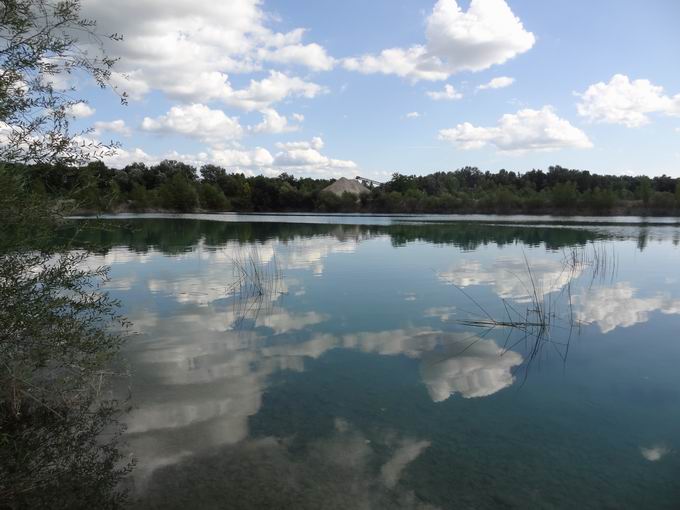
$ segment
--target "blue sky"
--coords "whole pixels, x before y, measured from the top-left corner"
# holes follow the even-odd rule
[[[552,0],[546,3],[515,0],[375,0],[371,1],[243,0],[216,2],[209,0],[83,0],[84,15],[96,19],[102,31],[123,33],[125,41],[108,45],[108,53],[120,58],[112,84],[131,95],[128,106],[120,106],[112,92],[98,90],[82,78],[75,84],[88,106],[74,110],[77,127],[94,127],[97,138],[120,140],[123,149],[107,162],[118,167],[137,160],[152,163],[168,157],[197,164],[215,163],[234,171],[275,175],[282,172],[321,177],[365,175],[383,180],[393,172],[422,174],[470,165],[493,171],[503,168],[522,171],[558,164],[598,172],[680,176],[680,31],[680,2],[673,0],[638,1],[626,0]]]

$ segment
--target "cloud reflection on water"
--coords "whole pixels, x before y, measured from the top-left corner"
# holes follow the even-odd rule
[[[512,351],[505,352],[493,340],[477,340],[472,344],[469,339],[457,339],[445,345],[441,350],[426,353],[421,364],[421,376],[433,401],[440,402],[457,393],[464,398],[475,398],[489,396],[511,385],[514,381],[512,369],[522,364],[523,360],[521,355]]]
[[[534,288],[527,270],[527,262],[521,257],[500,257],[488,264],[475,260],[463,260],[455,266],[445,271],[439,272],[438,276],[443,282],[463,288],[480,285],[492,286],[496,295],[502,299],[510,299],[523,303],[531,301],[531,296]],[[571,281],[581,274],[583,268],[577,267],[573,271],[567,270],[561,260],[549,259],[531,259],[529,263],[536,290],[540,297],[562,290]]]
[[[660,460],[671,452],[669,448],[663,445],[658,445],[651,447],[647,448],[643,447],[640,448],[640,452],[644,459],[651,462],[656,462]]]
[[[653,296],[644,298],[635,296],[637,290],[629,282],[619,282],[615,286],[587,289],[575,297],[575,302],[577,306],[577,317],[581,322],[597,324],[602,333],[608,333],[620,327],[628,327],[648,321],[650,313],[657,311],[667,314],[680,314],[680,299],[673,299],[667,294],[657,294]]]
[[[610,286],[603,286],[600,280],[595,281],[586,271],[587,267],[580,265],[568,267],[563,260],[532,258],[528,261],[531,272],[530,276],[527,267],[527,261],[520,257],[514,258],[505,257],[486,263],[476,260],[464,260],[449,270],[438,273],[438,277],[444,282],[463,288],[475,286],[490,286],[499,298],[525,304],[531,301],[530,294],[535,288],[539,299],[543,299],[552,293],[559,293],[568,287],[571,294],[571,307],[566,299],[562,304],[563,310],[555,310],[565,316],[574,314],[575,323],[596,324],[602,333],[608,333],[620,327],[628,327],[648,321],[651,313],[658,311],[664,314],[680,314],[680,299],[674,298],[667,293],[657,293],[648,297],[635,296],[639,291],[629,282],[619,282]],[[550,305],[560,304],[554,301]]]
[[[335,335],[328,333],[299,333],[324,319],[316,311],[294,314],[279,306],[271,315],[264,314],[259,327],[243,331],[231,328],[230,310],[184,303],[172,316],[154,319],[146,317],[137,323],[143,336],[154,342],[139,341],[130,353],[136,376],[135,407],[128,420],[130,444],[141,460],[137,471],[142,477],[151,473],[157,465],[165,465],[186,455],[245,440],[249,436],[248,419],[260,410],[263,395],[273,374],[283,370],[303,371],[306,360],[317,358],[334,349],[342,348],[389,356],[405,356],[420,360],[420,374],[429,394],[435,402],[440,402],[457,393],[466,398],[487,396],[513,384],[512,368],[522,363],[522,356],[513,352],[504,353],[493,340],[482,339],[461,333],[445,333],[423,328]],[[386,477],[392,480],[399,464],[396,460]],[[405,451],[402,455],[407,459],[412,455]]]
[[[302,288],[302,281],[296,277],[285,277],[279,293],[241,300],[229,290],[236,278],[231,264],[245,248],[234,241],[213,249],[202,242],[189,251],[166,257],[152,251],[128,259],[122,250],[116,250],[112,261],[137,263],[159,257],[158,269],[136,276],[158,304],[158,297],[168,298],[170,303],[155,311],[148,308],[134,309],[130,317],[139,336],[129,348],[133,368],[135,408],[128,418],[128,439],[139,460],[136,477],[143,482],[159,467],[177,463],[188,456],[247,441],[249,434],[249,419],[260,411],[263,396],[275,373],[286,370],[304,371],[306,362],[336,349],[351,349],[384,356],[405,356],[418,361],[422,381],[433,402],[441,402],[456,394],[468,398],[488,396],[510,386],[514,380],[512,369],[522,363],[522,356],[513,352],[505,353],[494,341],[459,333],[446,333],[425,327],[335,334],[320,326],[330,319],[329,315],[313,310],[293,310],[284,305],[282,296]],[[276,260],[283,270],[304,269],[315,276],[323,273],[324,259],[334,253],[352,253],[356,248],[358,240],[330,238],[297,241],[291,244],[274,241],[256,244],[260,261],[266,264]],[[403,468],[430,444],[419,440],[400,446],[394,458],[384,466],[380,475],[386,486],[393,487]],[[451,306],[424,313],[431,315],[454,313]],[[250,327],[238,327],[245,319]]]
[[[186,508],[195,506],[197,501],[212,508],[290,508],[303,509],[334,508],[392,508],[398,510],[433,510],[437,508],[421,501],[414,491],[400,484],[409,466],[430,447],[430,441],[400,436],[380,430],[371,432],[370,437],[343,419],[336,418],[334,430],[329,434],[308,443],[301,452],[293,453],[291,447],[292,440],[269,437],[246,440],[184,459],[153,474],[140,501],[140,507],[167,508]]]

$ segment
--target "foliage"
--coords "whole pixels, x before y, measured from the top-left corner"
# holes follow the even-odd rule
[[[122,428],[117,421],[125,406],[111,395],[111,382],[117,354],[124,337],[126,321],[117,314],[117,304],[100,287],[108,279],[105,268],[88,268],[86,251],[72,251],[69,238],[61,235],[63,216],[76,206],[98,210],[108,209],[117,198],[120,188],[116,172],[97,162],[78,168],[72,167],[105,155],[111,148],[87,139],[84,133],[72,133],[69,125],[73,107],[82,102],[72,97],[73,88],[67,84],[72,75],[87,74],[104,88],[114,61],[106,56],[94,21],[80,18],[79,0],[4,0],[0,5],[0,162],[0,266],[0,475],[0,507],[5,508],[122,508],[126,500],[119,484],[132,465],[121,458],[118,448]],[[21,171],[23,164],[31,164],[31,173]]]
[[[68,84],[69,76],[78,73],[87,73],[102,87],[106,86],[115,61],[103,53],[103,38],[116,40],[120,38],[116,33],[103,37],[97,33],[95,21],[81,18],[79,0],[4,0],[0,5],[0,161],[81,163],[106,154],[111,148],[70,132],[69,122],[72,108],[80,101],[71,97],[75,87]]]
[[[637,193],[645,206],[649,206],[652,196],[653,189],[649,178],[645,177],[640,179],[637,188]]]
[[[662,176],[652,178],[593,174],[589,172],[552,167],[547,172],[532,170],[523,174],[502,170],[495,174],[468,167],[452,172],[440,172],[423,176],[395,174],[388,182],[359,197],[354,195],[340,196],[322,191],[334,181],[323,179],[299,178],[286,174],[275,177],[256,176],[248,177],[241,173],[231,173],[214,165],[207,165],[198,170],[184,163],[173,161],[165,161],[153,166],[136,163],[119,170],[108,169],[101,163],[92,163],[84,167],[64,167],[44,165],[13,165],[13,171],[24,176],[35,194],[45,193],[54,198],[75,198],[79,208],[97,210],[128,210],[139,211],[161,209],[182,212],[197,210],[218,211],[239,211],[407,213],[461,213],[612,214],[680,214],[680,180]],[[74,195],[74,189],[81,189],[80,194]]]
[[[557,183],[551,190],[551,202],[554,207],[562,210],[575,208],[577,204],[578,192],[575,183],[571,182]]]
[[[229,210],[231,206],[230,206],[229,202],[220,188],[213,184],[204,182],[200,184],[199,191],[199,196],[201,207],[204,209],[214,211],[222,211]]]
[[[0,450],[3,461],[0,471],[0,498],[18,508],[106,508],[120,506],[125,498],[116,486],[128,469],[115,445],[120,429],[115,427],[115,421],[120,412],[120,403],[104,394],[112,360],[122,340],[122,336],[108,333],[106,328],[117,321],[114,303],[99,291],[93,282],[106,276],[104,270],[78,270],[73,268],[83,262],[84,254],[51,256],[41,254],[28,258],[18,255],[5,255],[0,262],[0,347],[2,354],[2,407],[0,411]],[[105,431],[111,438],[101,438]]]
[[[107,278],[106,269],[86,267],[86,252],[68,250],[68,238],[55,235],[60,226],[60,211],[65,206],[31,195],[22,186],[20,180],[1,170],[0,212],[5,220],[0,226],[0,457],[0,500],[10,508],[117,508],[123,505],[125,493],[118,491],[118,483],[131,467],[122,460],[116,445],[122,428],[115,423],[123,405],[107,393],[113,364],[124,337],[125,322],[116,312],[117,303],[102,292],[101,285]]]
[[[159,189],[159,193],[160,203],[163,208],[174,211],[183,212],[188,212],[194,210],[198,204],[198,194],[194,186],[192,186],[187,178],[181,173],[174,173],[171,178],[162,184]]]
[[[142,185],[138,183],[134,183],[129,194],[130,204],[131,209],[135,211],[142,211],[148,208],[151,204],[150,194],[146,188]]]

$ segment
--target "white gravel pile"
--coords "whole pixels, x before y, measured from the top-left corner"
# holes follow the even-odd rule
[[[339,196],[346,192],[354,194],[359,194],[368,193],[371,191],[359,182],[355,180],[352,180],[342,177],[332,184],[322,190],[324,192],[330,192],[335,194]]]

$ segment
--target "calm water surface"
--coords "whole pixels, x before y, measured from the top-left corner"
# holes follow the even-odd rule
[[[89,239],[105,246],[92,262],[112,266],[110,292],[121,300],[136,332],[126,347],[134,409],[128,418],[127,440],[138,465],[131,480],[139,508],[415,508],[676,509],[680,507],[680,228],[674,225],[511,225],[488,222],[407,222],[392,218],[379,224],[319,224],[320,217],[248,217],[219,221],[193,216],[189,218],[129,218],[110,220],[113,227],[89,232]],[[242,279],[237,266],[257,267],[262,286]]]

